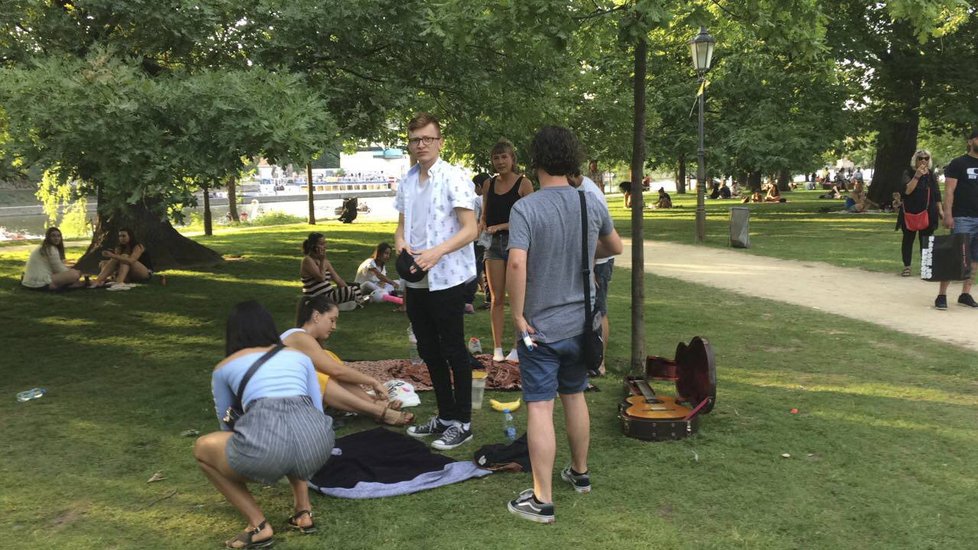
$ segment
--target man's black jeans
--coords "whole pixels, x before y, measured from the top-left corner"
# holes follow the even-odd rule
[[[435,291],[407,287],[406,292],[407,313],[417,340],[419,354],[426,364],[433,384],[440,418],[444,420],[454,420],[466,423],[471,420],[471,397],[472,371],[465,345],[464,332],[464,299],[465,283],[447,289]]]

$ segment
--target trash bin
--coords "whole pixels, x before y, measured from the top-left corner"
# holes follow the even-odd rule
[[[750,210],[746,207],[734,207],[730,209],[730,246],[737,248],[749,248],[750,244],[749,237],[749,218]]]

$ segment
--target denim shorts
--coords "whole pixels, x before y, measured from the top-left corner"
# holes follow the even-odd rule
[[[485,260],[500,260],[504,261],[508,260],[508,232],[503,231],[492,234],[490,246],[486,248],[484,256]]]
[[[978,262],[978,217],[954,217],[954,227],[951,233],[958,234],[971,234],[970,245],[970,255],[973,262]],[[972,274],[975,268],[973,265]]]
[[[583,358],[582,348],[583,334],[550,343],[537,343],[532,351],[528,350],[522,341],[518,342],[517,348],[524,400],[529,402],[553,400],[558,394],[571,394],[583,392],[588,386],[587,370]]]
[[[596,285],[594,304],[594,309],[607,316],[607,301],[608,289],[611,281],[614,262],[613,257],[606,262],[594,265],[594,270]]]

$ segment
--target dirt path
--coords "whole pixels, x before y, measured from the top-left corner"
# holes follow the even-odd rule
[[[645,242],[645,272],[749,295],[806,307],[876,324],[906,333],[926,336],[978,352],[978,310],[956,304],[961,284],[954,282],[948,290],[949,306],[948,311],[938,311],[932,305],[938,289],[937,283],[925,282],[916,277],[901,277],[896,274],[875,273],[858,269],[836,267],[826,263],[793,261],[753,255],[741,250],[723,249],[663,242]],[[631,267],[631,242],[626,238],[624,254],[615,259],[616,266]],[[762,279],[777,281],[776,286],[762,283]]]

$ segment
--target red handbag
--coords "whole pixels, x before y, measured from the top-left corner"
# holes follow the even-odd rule
[[[927,200],[925,204],[925,208],[919,213],[912,213],[904,209],[904,222],[905,228],[909,231],[920,231],[928,229],[930,225],[928,210],[930,198],[930,190],[928,187],[927,192]]]

